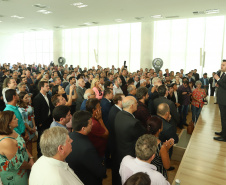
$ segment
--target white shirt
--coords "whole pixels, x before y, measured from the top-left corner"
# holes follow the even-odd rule
[[[120,85],[118,88],[115,84],[113,87],[113,95],[115,95],[121,93],[123,94],[123,92],[121,88],[120,89]]]
[[[46,101],[49,107],[49,111],[48,116],[51,114],[50,110],[49,101],[47,97],[47,95],[44,95],[41,93]]]
[[[127,179],[134,174],[139,172],[143,172],[148,174],[151,180],[151,185],[170,185],[170,184],[161,173],[158,172],[156,166],[153,165],[132,157],[128,155],[124,157],[121,163],[119,172],[121,176],[122,184],[124,184]]]
[[[30,176],[29,179],[29,185],[84,185],[78,177],[74,172],[68,165],[68,163],[57,160],[53,158],[49,157],[42,156],[36,161],[31,170]]]

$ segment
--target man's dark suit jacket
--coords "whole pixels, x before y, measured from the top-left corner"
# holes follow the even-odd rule
[[[195,74],[194,72],[193,75],[195,77],[195,81],[198,81],[199,79],[200,78],[198,73]]]
[[[41,93],[40,93],[35,96],[33,104],[34,106],[35,122],[38,128],[43,131],[44,130],[50,127],[50,125],[52,121],[52,114],[49,115],[51,116],[48,116],[49,110],[50,109],[51,114],[53,109],[54,108],[51,101],[50,95],[47,94],[47,99],[48,97],[50,108],[48,105],[45,99]],[[42,124],[42,127],[39,128],[39,124]]]
[[[181,106],[182,104],[182,96],[181,92],[177,91],[178,98],[178,102]],[[176,102],[176,98],[174,93],[173,91],[172,98],[169,94],[167,98],[173,102],[174,102],[174,105]],[[175,106],[176,106],[177,105],[175,105]]]
[[[164,141],[171,139],[169,138],[173,138],[176,144],[177,142],[178,144],[179,139],[177,134],[176,133],[176,128],[171,124],[163,118],[159,116],[158,116],[163,122],[163,129],[159,136],[159,138],[162,142],[166,142]]]
[[[85,88],[82,89],[79,85],[76,90],[77,94],[76,105],[76,111],[79,111],[82,103],[84,99],[84,94],[86,90]]]
[[[111,102],[105,98],[102,98],[102,99],[100,103],[102,114],[102,118],[104,123],[108,130],[109,125],[108,122],[108,118],[110,110],[112,106]]]
[[[127,96],[128,95],[127,88],[127,84],[125,78],[121,75],[120,74],[120,78],[122,82],[121,90],[122,89],[124,95]]]
[[[160,98],[156,98],[154,101],[154,106],[157,113],[157,108],[159,104],[164,103],[168,104],[170,108],[170,113],[172,117],[171,119],[171,123],[176,127],[180,122],[180,117],[179,113],[178,113],[174,103],[170,100],[164,97],[158,97]]]
[[[218,104],[226,106],[226,97],[225,99],[226,95],[225,97],[226,93],[226,73],[222,78],[217,81],[217,83],[219,86],[217,93],[217,98]]]
[[[103,164],[102,166],[102,161],[97,152],[95,148],[87,136],[81,134],[76,132],[73,132],[69,134],[70,138],[73,140],[72,145],[72,151],[65,160],[74,171],[75,173],[79,178],[85,185],[102,185],[102,180],[105,174],[105,168]]]
[[[116,142],[117,158],[117,162],[120,164],[124,156],[125,157],[127,155],[132,155],[130,156],[135,157],[135,144],[138,138],[144,134],[146,133],[146,129],[142,126],[140,121],[133,117],[130,113],[123,110],[117,113],[115,120],[115,128]]]
[[[115,118],[117,114],[117,113],[121,111],[119,108],[114,105],[113,105],[110,110],[108,118],[108,122],[109,128],[108,126],[109,134],[109,140],[110,150],[112,162],[112,184],[113,184],[117,185],[121,183],[121,178],[119,174],[119,165],[117,165],[116,156],[116,143],[115,126]]]

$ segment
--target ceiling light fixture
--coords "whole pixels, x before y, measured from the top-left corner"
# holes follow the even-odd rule
[[[23,19],[25,17],[16,16],[18,15],[14,15],[10,17],[13,17],[11,18]]]
[[[122,19],[115,19],[116,22],[124,22],[124,20]]]
[[[89,6],[80,2],[77,3],[74,3],[70,5],[77,7],[78,8],[83,8]]]
[[[211,10],[207,10],[206,9],[205,14],[214,14],[219,13],[219,9],[209,9]]]
[[[49,14],[53,12],[46,10],[45,10],[39,10],[36,12],[44,14]]]
[[[162,15],[152,15],[154,16],[150,16],[153,18],[163,18]]]

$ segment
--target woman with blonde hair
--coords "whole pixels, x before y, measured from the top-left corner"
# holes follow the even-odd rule
[[[103,94],[103,90],[100,84],[99,79],[96,78],[92,80],[91,89],[95,92],[96,96],[96,98],[100,100],[101,98],[102,100]]]

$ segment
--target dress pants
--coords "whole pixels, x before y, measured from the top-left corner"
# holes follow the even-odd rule
[[[223,105],[219,104],[220,114],[221,118],[222,130],[222,136],[226,141],[226,105]]]
[[[188,113],[188,109],[189,105],[182,105],[181,113],[182,117],[182,122],[184,126],[186,123],[186,118]]]

